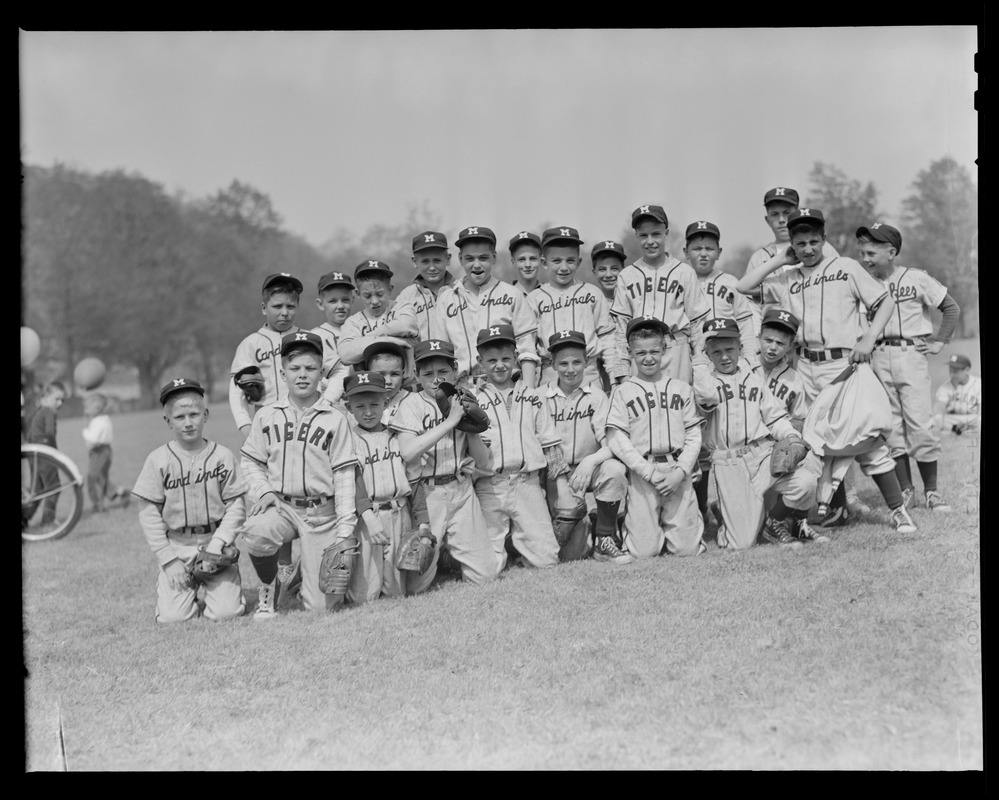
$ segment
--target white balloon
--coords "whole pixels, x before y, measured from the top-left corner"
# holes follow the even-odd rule
[[[21,341],[21,367],[30,367],[38,357],[40,350],[40,339],[37,333],[31,328],[22,326],[20,330],[21,334],[20,343]]]

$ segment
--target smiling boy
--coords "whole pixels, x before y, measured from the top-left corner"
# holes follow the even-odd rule
[[[455,283],[455,277],[448,269],[451,257],[446,236],[439,231],[424,231],[412,238],[412,262],[418,273],[411,284],[400,291],[396,301],[400,304],[408,304],[412,309],[418,321],[418,339],[422,341],[432,338],[439,338],[439,331],[435,330],[436,318],[434,310],[441,288]]]
[[[539,269],[542,265],[542,241],[538,235],[529,231],[520,231],[510,239],[509,244],[510,260],[519,277],[513,281],[513,285],[517,287],[526,297],[540,285]]]
[[[319,280],[318,285],[317,307],[323,312],[326,321],[312,330],[323,340],[323,379],[325,383],[324,396],[335,404],[343,393],[343,380],[349,374],[350,369],[339,356],[338,345],[344,323],[350,315],[351,307],[354,294],[354,286],[348,273],[335,270],[324,274]]]

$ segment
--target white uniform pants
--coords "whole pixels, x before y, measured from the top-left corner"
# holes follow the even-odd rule
[[[887,392],[892,410],[893,426],[887,441],[891,456],[896,459],[908,453],[918,461],[925,462],[937,461],[940,454],[940,440],[933,427],[931,383],[926,356],[918,352],[915,347],[903,343],[899,345],[879,344],[872,354],[871,366]]]

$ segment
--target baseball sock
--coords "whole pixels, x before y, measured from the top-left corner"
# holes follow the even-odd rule
[[[931,461],[923,462],[917,460],[917,466],[923,482],[925,492],[933,491],[937,491],[937,461]]]
[[[597,537],[607,536],[616,537],[617,531],[617,515],[620,501],[608,501],[596,500],[596,520],[594,528],[594,535]]]
[[[710,470],[710,466],[702,467],[701,477],[695,485],[695,492],[699,509],[702,515],[707,512],[708,504],[708,490],[709,492],[708,478]]]
[[[250,559],[260,581],[265,584],[272,584],[277,576],[278,564],[278,558],[277,553],[266,556],[256,556],[250,553]]]
[[[781,495],[778,495],[769,513],[769,516],[776,520],[781,520],[786,519],[790,512],[784,503]]]
[[[292,541],[281,543],[278,553],[278,563],[289,565],[293,563],[293,558]]]
[[[889,472],[878,474],[871,476],[877,485],[883,496],[889,509],[893,510],[903,505],[902,492],[897,476],[894,470]]]
[[[846,506],[846,487],[845,480],[839,484],[831,499],[830,506],[834,508],[842,508]]]
[[[895,458],[896,467],[895,472],[900,486],[903,490],[912,488],[911,465],[910,466],[909,456],[907,454]],[[922,473],[922,466],[920,470]]]

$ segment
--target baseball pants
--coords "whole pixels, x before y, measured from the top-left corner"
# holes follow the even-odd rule
[[[507,564],[506,538],[509,533],[515,548],[531,566],[542,568],[556,566],[559,559],[559,546],[555,537],[545,497],[540,485],[539,472],[535,471],[493,475],[476,480],[475,491],[481,506],[492,547],[501,571]]]
[[[238,564],[205,579],[204,617],[211,620],[221,620],[239,616],[245,612],[245,605],[242,594]],[[198,616],[197,585],[179,591],[171,587],[165,571],[160,568],[157,581],[157,600],[155,614],[156,621],[162,623],[184,622]],[[169,532],[168,536],[174,555],[188,565],[192,563],[197,553],[198,546],[207,544],[211,538],[211,534],[192,535]]]
[[[627,472],[625,466],[618,460],[612,458],[599,464],[592,474],[587,490],[593,493],[594,500],[604,502],[620,502],[619,515],[623,515],[628,489]],[[588,518],[583,518],[573,531],[570,540],[559,550],[559,560],[563,562],[589,557],[592,547]],[[546,491],[549,514],[551,518],[555,517],[558,495],[555,482],[549,479],[546,485]],[[570,485],[570,492],[573,500],[578,503],[585,500],[585,493],[576,492]],[[570,469],[570,475],[576,466],[572,465]]]
[[[86,479],[88,495],[94,508],[102,510],[105,506],[105,500],[108,493],[109,473],[112,460],[112,451],[110,445],[105,444],[96,446],[89,450],[88,457],[88,470]]]
[[[395,597],[417,594],[428,589],[434,579],[431,570],[421,575],[411,571],[401,571],[394,566],[402,538],[413,528],[407,500],[392,501],[395,507],[391,509],[373,509],[390,540],[388,545],[372,545],[364,520],[359,522],[356,534],[361,544],[361,555],[352,573],[347,593],[347,601],[358,604],[377,599],[381,595]]]
[[[930,378],[927,359],[913,347],[903,343],[899,345],[878,344],[872,355],[871,367],[887,391],[892,410],[893,426],[887,442],[891,456],[896,459],[908,453],[920,462],[938,461],[940,453],[940,439],[933,427],[933,416]]]
[[[630,474],[627,504],[622,529],[625,548],[636,558],[648,558],[660,555],[665,545],[667,552],[678,555],[697,555],[701,543],[704,523],[698,508],[691,477],[687,476],[675,490],[666,496],[661,495],[651,483],[636,474]]]
[[[882,444],[869,451],[853,456],[823,456],[822,461],[822,471],[816,491],[816,501],[829,503],[835,491],[846,476],[852,463],[855,461],[863,473],[868,476],[883,474],[895,471],[895,460],[891,457],[887,445]]]
[[[321,611],[334,609],[340,605],[342,598],[324,594],[319,588],[319,571],[323,550],[337,540],[336,532],[337,518],[335,511],[335,500],[331,498],[321,505],[302,509],[294,508],[279,500],[277,505],[269,507],[262,513],[247,517],[241,530],[249,553],[255,556],[268,556],[276,554],[283,543],[289,543],[298,537],[300,544],[300,565],[302,580],[301,593],[304,607],[309,610]]]
[[[774,440],[765,439],[743,447],[726,450],[715,450],[712,456],[712,475],[729,545],[734,550],[747,549],[755,545],[766,516],[764,494],[769,491],[780,495],[788,508],[805,511],[814,503],[817,480],[817,470],[807,468],[804,461],[789,475],[778,479],[769,473]]]
[[[800,357],[797,361],[796,369],[802,380],[804,393],[809,407],[813,403],[821,390],[831,382],[851,364],[848,357],[819,362],[813,362],[804,357]]]
[[[476,584],[488,582],[499,576],[500,566],[490,541],[485,518],[477,496],[470,479],[463,474],[456,480],[442,485],[431,485],[425,482],[426,500],[430,527],[438,542],[431,566],[423,576],[430,583],[436,574],[439,551],[446,535],[449,554],[460,564],[463,580]]]

